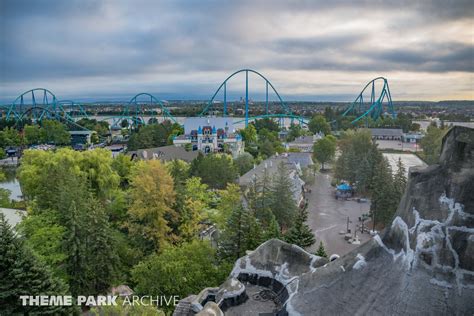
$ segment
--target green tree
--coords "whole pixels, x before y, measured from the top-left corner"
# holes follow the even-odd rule
[[[21,145],[22,141],[21,137],[19,133],[15,128],[11,127],[7,127],[2,131],[0,133],[0,147],[3,148],[11,146],[17,146]]]
[[[94,144],[98,144],[100,140],[99,141],[99,137],[97,133],[95,132],[94,131],[91,135],[91,143]]]
[[[321,139],[316,142],[313,147],[313,155],[316,160],[321,163],[322,168],[324,171],[324,164],[329,162],[333,160],[335,156],[337,142],[335,137],[331,135],[327,135]]]
[[[182,129],[177,123],[173,124],[169,121],[165,121],[160,124],[154,124],[143,126],[141,126],[138,130],[133,132],[128,141],[128,150],[135,150],[145,148],[160,147],[172,143],[172,136],[178,135],[182,133]]]
[[[88,278],[87,282],[89,290],[87,293],[91,293],[95,295],[106,292],[117,278],[119,259],[117,252],[117,244],[113,236],[107,216],[103,207],[97,199],[91,198],[88,201],[85,215],[86,221],[80,225],[86,225],[85,230],[87,236],[81,243],[86,244],[87,274]]]
[[[25,144],[30,145],[39,144],[41,141],[41,136],[40,127],[37,125],[26,125],[23,130],[24,134]]]
[[[285,150],[280,140],[278,135],[278,131],[270,130],[272,129],[263,128],[258,131],[258,141],[257,143],[259,154],[265,157],[269,157],[274,155],[276,153],[281,153]]]
[[[290,243],[295,244],[303,248],[309,247],[315,243],[315,239],[314,235],[312,231],[306,223],[308,215],[306,207],[301,209],[297,214],[294,224],[285,236],[285,240]]]
[[[205,156],[200,153],[197,158],[191,163],[191,175],[196,176],[201,178],[203,183],[207,184],[211,189],[224,189],[228,183],[232,183],[238,178],[238,171],[234,164],[231,156],[224,154],[210,154]]]
[[[234,163],[238,170],[239,170],[239,174],[242,175],[244,174],[253,168],[254,163],[254,159],[252,155],[246,152],[245,152],[234,159]]]
[[[320,244],[316,253],[315,253],[316,255],[321,257],[328,258],[328,256],[326,252],[325,248],[321,240],[320,243]]]
[[[65,234],[63,240],[63,248],[66,255],[65,265],[71,290],[74,295],[82,295],[87,294],[94,295],[105,292],[116,279],[119,260],[116,250],[116,244],[110,226],[108,217],[102,204],[92,194],[87,188],[86,180],[80,177],[70,179],[76,186],[66,186],[60,197],[61,204],[68,211],[61,214],[64,219]]]
[[[59,224],[60,221],[57,214],[52,212],[48,213],[41,213],[31,209],[31,213],[17,226],[19,231],[26,237],[26,242],[29,247],[34,250],[39,259],[51,268],[52,272],[57,276],[67,280],[67,274],[64,268],[64,263],[67,256],[63,247],[63,241],[65,237],[66,228],[63,225]]]
[[[85,151],[78,155],[79,161],[79,167],[81,171],[81,174],[85,175],[93,192],[100,198],[109,198],[113,191],[118,188],[121,180],[120,176],[114,169],[114,159],[108,150],[100,148]]]
[[[43,120],[41,123],[40,134],[42,143],[52,143],[56,145],[68,145],[71,141],[71,137],[65,125],[55,120]]]
[[[40,209],[58,209],[62,206],[57,204],[57,197],[63,190],[61,185],[67,178],[80,175],[87,179],[88,185],[96,196],[104,200],[108,198],[118,189],[120,182],[120,177],[112,166],[113,159],[108,151],[104,149],[96,149],[88,151],[80,152],[65,148],[61,148],[53,152],[49,151],[26,150],[22,157],[22,163],[18,171],[18,176],[23,195],[27,201],[36,201]]]
[[[280,239],[281,237],[281,230],[279,225],[274,215],[272,214],[270,222],[267,228],[264,233],[263,237],[264,241],[274,238]]]
[[[228,184],[225,190],[219,190],[218,195],[220,197],[217,206],[212,215],[211,220],[216,224],[219,229],[224,229],[227,221],[235,207],[241,203],[241,194],[239,185],[235,184]]]
[[[312,117],[308,124],[308,128],[313,134],[320,133],[324,134],[325,135],[329,135],[331,131],[331,129],[330,124],[325,120],[327,119],[323,116],[318,114]]]
[[[345,180],[351,183],[356,183],[356,188],[359,193],[368,193],[371,191],[373,182],[372,180],[374,175],[377,164],[383,159],[382,153],[377,149],[377,145],[372,141],[370,131],[364,129],[360,129],[356,131],[349,130],[343,133],[339,142],[340,154],[335,164],[335,178],[338,180]]]
[[[277,152],[274,146],[274,143],[269,140],[264,140],[259,143],[259,147],[258,147],[260,154],[267,158],[273,156]]]
[[[279,124],[274,120],[270,118],[262,118],[264,119],[259,119],[253,122],[258,133],[259,135],[261,131],[261,130],[265,129],[269,131],[278,133],[280,130]]]
[[[128,183],[132,167],[134,164],[129,155],[121,154],[117,155],[117,157],[116,155],[111,164],[112,169],[120,178],[120,184],[122,188],[126,188],[128,185]]]
[[[243,140],[247,143],[245,144],[251,144],[256,142],[257,140],[257,131],[254,124],[249,124],[246,128],[239,130],[240,135],[241,135]]]
[[[378,163],[373,179],[373,183],[372,196],[370,210],[375,213],[376,221],[382,222],[387,225],[392,219],[398,205],[399,200],[395,191],[392,175],[392,171],[388,162],[385,158]]]
[[[272,180],[269,173],[266,167],[260,177],[255,176],[252,181],[248,186],[245,191],[244,195],[247,201],[248,207],[249,209],[255,216],[264,227],[266,227],[270,224],[271,220],[274,216],[271,209],[272,205],[272,197],[273,199],[272,190]]]
[[[290,178],[289,171],[285,164],[283,162],[278,165],[277,171],[274,175],[270,191],[271,196],[269,209],[271,210],[280,226],[282,230],[292,227],[296,208],[296,202],[293,195],[293,185]]]
[[[200,222],[204,220],[207,216],[207,211],[209,207],[210,197],[210,193],[206,184],[202,184],[200,178],[196,177],[192,177],[186,180],[183,192],[182,193],[184,200],[182,207],[178,210],[180,219],[179,232],[179,236],[186,241],[189,241],[198,236],[198,234],[201,229]]]
[[[231,266],[226,264],[218,264],[215,257],[215,250],[210,246],[208,242],[194,241],[190,243],[185,243],[177,247],[166,247],[158,254],[154,254],[133,268],[132,273],[132,280],[136,283],[135,290],[137,295],[164,295],[168,296],[177,295],[182,298],[187,296],[193,293],[197,293],[206,287],[215,287],[220,285],[225,279],[230,271]],[[170,312],[173,308],[172,306],[166,311]]]
[[[246,250],[250,249],[248,245],[252,245],[256,243],[256,241],[251,239],[255,237],[253,229],[254,225],[254,219],[251,213],[241,205],[237,203],[234,207],[228,219],[219,241],[219,257],[230,260],[231,262],[244,255]]]
[[[292,123],[291,124],[289,128],[287,137],[286,141],[289,142],[293,141],[297,138],[304,135],[306,133],[300,124],[296,124]]]
[[[421,140],[420,144],[423,150],[424,151],[420,154],[423,158],[428,164],[433,164],[438,163],[440,154],[441,152],[442,140],[448,129],[439,128],[433,125],[429,125],[427,129],[425,136]]]
[[[397,168],[396,172],[393,177],[394,188],[396,195],[400,200],[405,190],[407,182],[405,174],[406,170],[404,166],[400,157],[399,158],[397,164]]]
[[[178,190],[178,188],[184,186],[186,179],[190,177],[190,164],[182,160],[176,159],[166,163],[166,167],[168,170],[169,174],[173,177],[174,181],[175,188]]]
[[[130,192],[131,204],[128,211],[130,218],[126,224],[130,234],[143,241],[145,249],[152,250],[158,250],[168,242],[172,241],[175,238],[170,234],[171,228],[167,225],[171,219],[176,218],[176,214],[172,207],[175,201],[175,192],[173,186],[173,180],[162,163],[158,160],[151,160],[147,161],[140,161],[132,168],[130,186]]]
[[[54,277],[46,266],[40,262],[24,243],[22,239],[15,234],[10,226],[5,219],[3,214],[0,214],[0,280],[0,312],[2,315],[25,314],[53,314],[72,313],[75,308],[59,306],[22,306],[20,298],[21,295],[35,296],[38,295],[67,295],[67,286],[59,279]]]
[[[108,122],[106,121],[99,121],[95,119],[86,118],[82,118],[76,122],[77,124],[82,126],[88,129],[88,130],[95,131],[98,135],[103,136],[107,135],[109,132],[110,127]]]
[[[421,128],[421,125],[418,123],[412,123],[411,128],[410,126],[410,131],[419,132]]]
[[[316,172],[319,166],[317,163],[306,167],[302,169],[302,175],[301,177],[305,184],[309,185],[313,185],[315,182],[316,176]]]

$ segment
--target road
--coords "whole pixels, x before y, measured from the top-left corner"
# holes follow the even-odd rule
[[[358,217],[364,213],[368,213],[370,207],[370,203],[359,203],[355,201],[348,201],[336,200],[334,197],[334,189],[331,185],[331,177],[329,173],[317,173],[315,184],[311,186],[311,193],[306,193],[309,201],[308,214],[308,224],[312,229],[316,237],[316,243],[308,249],[313,254],[319,246],[319,242],[322,241],[326,249],[328,255],[334,254],[343,255],[358,247],[358,245],[349,244],[339,232],[347,230],[347,219],[348,215],[351,222],[349,227],[353,233],[355,225],[359,224]],[[359,230],[358,235],[362,244],[371,238],[367,233],[361,234]]]

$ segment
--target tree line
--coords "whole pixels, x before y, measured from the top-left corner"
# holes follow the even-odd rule
[[[345,180],[353,184],[356,191],[361,194],[367,195],[371,197],[371,212],[379,222],[386,224],[390,222],[397,208],[402,195],[405,189],[406,183],[405,168],[400,159],[397,164],[397,170],[393,172],[387,160],[377,148],[376,143],[372,141],[370,130],[362,129],[355,131],[351,130],[343,133],[339,141],[339,145],[340,155],[335,164],[334,175],[337,181]]]
[[[238,175],[238,169],[231,158],[224,154],[201,156],[192,163],[176,160],[164,163],[157,160],[143,161],[131,161],[129,156],[121,155],[113,159],[108,150],[98,149],[81,152],[63,148],[54,151],[26,150],[17,174],[27,206],[28,216],[15,228],[17,235],[1,218],[0,229],[0,250],[7,255],[0,259],[2,279],[8,281],[0,290],[2,314],[22,311],[18,295],[36,295],[41,293],[83,295],[105,294],[114,285],[129,284],[137,294],[158,295],[165,293],[184,297],[209,286],[217,286],[225,280],[236,258],[270,238],[282,238],[304,247],[314,243],[314,237],[305,223],[307,212],[296,207],[285,165],[281,166],[277,176],[260,181],[249,191],[243,193],[235,181]],[[212,224],[218,228],[217,248],[208,240],[201,240],[200,233]],[[41,311],[58,312],[56,308]],[[16,260],[20,266],[11,265]]]

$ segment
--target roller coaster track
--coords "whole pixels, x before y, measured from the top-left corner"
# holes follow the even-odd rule
[[[249,114],[249,73],[255,74],[261,78],[265,81],[265,112],[268,116],[269,104],[269,86],[277,97],[283,111],[289,115],[293,115],[290,109],[285,103],[271,82],[264,76],[260,73],[254,70],[250,69],[242,69],[237,71],[236,71],[227,77],[221,84],[211,98],[206,106],[200,114],[201,117],[208,113],[209,110],[212,106],[219,92],[223,90],[224,99],[223,102],[223,116],[227,116],[227,87],[229,80],[239,73],[245,73],[245,126],[249,126],[248,125],[250,119]]]
[[[157,105],[161,108],[163,118],[168,119],[175,123],[178,123],[176,119],[171,114],[164,104],[154,96],[148,93],[140,93],[136,95],[128,102],[120,116],[116,117],[112,124],[112,127],[118,127],[125,119],[129,124],[130,126],[135,127],[139,125],[146,124],[144,117],[145,115],[145,111],[144,106],[148,105],[152,106]]]
[[[387,78],[382,77],[378,77],[368,82],[351,105],[343,112],[342,116],[354,115],[357,117],[350,123],[355,124],[362,119],[371,117],[372,119],[377,120],[383,113],[383,106],[385,101],[388,112],[395,118],[396,114],[394,110],[390,91]],[[378,96],[376,92],[376,82],[378,82],[383,81],[383,85]],[[364,93],[370,86],[370,100],[364,100]]]

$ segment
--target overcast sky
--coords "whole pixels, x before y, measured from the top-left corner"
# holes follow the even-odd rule
[[[283,98],[289,100],[352,101],[368,81],[380,75],[388,78],[393,100],[423,100],[474,99],[474,0],[415,1],[411,0],[375,1],[255,1],[136,1],[54,0],[46,1],[0,0],[0,102],[8,102],[27,90],[37,87],[49,88],[61,99],[69,98],[116,99],[125,100],[139,92],[150,92],[162,99],[209,99],[224,79],[235,70],[248,67],[257,70],[270,80]],[[257,83],[259,78],[251,76],[251,92],[261,96],[264,91]],[[243,76],[229,82],[229,90],[242,87]],[[235,95],[244,95],[242,89]]]

